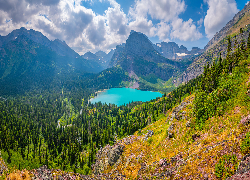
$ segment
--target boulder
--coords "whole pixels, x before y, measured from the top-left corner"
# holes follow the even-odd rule
[[[144,140],[147,141],[147,139],[153,135],[154,135],[154,132],[152,130],[148,130],[147,134],[145,136]]]
[[[169,138],[173,138],[173,133],[168,132],[168,136]]]
[[[193,134],[192,137],[192,138],[194,141],[201,136],[197,134]]]
[[[168,131],[172,131],[174,128],[174,124],[171,124],[168,129]]]
[[[247,94],[250,98],[250,88],[247,92]]]
[[[245,156],[244,156],[240,163],[238,167],[238,169],[234,175],[227,179],[228,180],[249,180],[250,178],[250,154],[249,154]]]
[[[191,122],[189,121],[186,122],[186,127],[190,127],[191,126]]]
[[[117,144],[119,145],[116,145],[112,148],[108,154],[108,163],[111,165],[109,166],[113,166],[115,164],[122,154],[124,147],[124,145]]]
[[[249,115],[241,119],[240,123],[244,125],[246,125],[250,123],[250,113]]]

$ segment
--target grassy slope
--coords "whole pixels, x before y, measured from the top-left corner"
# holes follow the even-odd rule
[[[171,118],[172,110],[168,112],[156,122],[148,126],[142,130],[142,134],[146,134],[148,130],[154,130],[154,135],[145,142],[144,135],[137,133],[134,135],[138,138],[131,145],[125,145],[124,152],[118,164],[113,167],[108,168],[105,173],[115,172],[117,170],[122,174],[126,175],[127,179],[134,179],[139,177],[144,178],[159,178],[159,175],[167,170],[172,171],[172,178],[202,179],[205,175],[216,180],[220,175],[222,179],[234,173],[241,158],[245,155],[240,147],[247,131],[249,133],[249,125],[246,126],[240,123],[241,119],[250,113],[250,98],[246,95],[247,89],[250,85],[249,65],[243,72],[244,68],[239,68],[234,71],[226,81],[235,81],[234,86],[236,90],[234,96],[226,102],[226,113],[221,116],[214,116],[208,119],[203,130],[196,130],[192,124],[195,120],[193,113],[193,104],[191,103],[182,109],[181,112],[186,111],[186,118],[179,120],[175,119],[171,122]],[[227,155],[231,156],[236,155],[236,160],[225,164],[218,170],[218,164],[223,155]],[[169,165],[164,168],[159,168],[159,160],[166,158]],[[172,131],[174,138],[168,138],[168,129],[171,124],[175,125]],[[193,101],[195,94],[186,97],[184,101]],[[186,127],[187,121],[191,122],[191,127]],[[198,137],[193,140],[192,135],[197,134]],[[244,63],[250,64],[250,58]],[[177,161],[173,161],[173,157],[177,157]],[[230,170],[224,169],[230,166]]]

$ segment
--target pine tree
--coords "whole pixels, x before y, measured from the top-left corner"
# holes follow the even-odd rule
[[[247,51],[249,55],[250,49],[250,31],[249,34],[247,42]]]
[[[227,40],[228,40],[227,54],[227,58],[229,56],[231,51],[232,51],[232,48],[231,39],[229,35]]]

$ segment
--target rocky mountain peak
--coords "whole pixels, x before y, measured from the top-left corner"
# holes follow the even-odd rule
[[[185,58],[189,58],[195,55],[197,55],[203,52],[203,49],[201,49],[197,47],[193,47],[191,51],[188,51],[188,50],[185,46],[181,45],[180,47],[174,42],[163,42],[159,43],[156,43],[156,45],[154,45],[154,47],[157,51],[161,53],[161,55],[165,57],[166,58],[174,60],[180,60]]]
[[[73,57],[79,57],[79,55],[66,44],[66,42],[56,39],[53,41],[51,41],[45,36],[40,32],[32,29],[28,30],[26,28],[22,27],[19,29],[14,30],[6,36],[1,36],[0,39],[0,47],[2,47],[8,43],[9,42],[14,40],[20,36],[25,36],[31,40],[35,42],[45,46],[57,53],[59,55]]]
[[[89,51],[85,53],[82,57],[86,59],[97,59],[98,57],[94,54],[91,52]]]
[[[99,51],[95,53],[95,55],[102,58],[106,56],[107,54],[106,53],[102,51]]]
[[[154,51],[154,48],[152,43],[147,37],[147,36],[142,33],[137,32],[132,30],[127,40],[126,41],[125,49],[127,53],[132,54],[138,55],[141,56],[145,56],[145,54],[149,51]]]

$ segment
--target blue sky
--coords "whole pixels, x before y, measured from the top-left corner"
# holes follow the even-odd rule
[[[238,11],[242,10],[248,1],[246,0],[14,0],[10,1],[4,0],[0,0],[0,35],[6,35],[13,30],[22,27],[39,31],[52,40],[56,38],[63,40],[71,47],[81,55],[88,51],[94,52],[101,50],[108,52],[111,48],[115,48],[119,44],[124,43],[128,37],[131,29],[146,34],[153,43],[175,41],[179,46],[183,45],[190,49],[195,46],[203,48],[216,32],[226,25]]]

